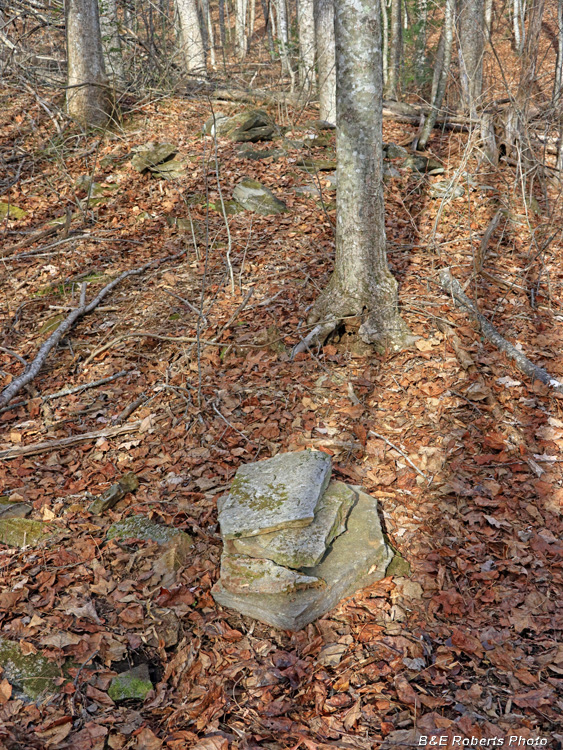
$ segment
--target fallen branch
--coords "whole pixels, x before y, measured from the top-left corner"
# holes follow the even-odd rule
[[[56,224],[52,226],[31,235],[22,240],[18,243],[10,247],[0,250],[0,257],[6,257],[34,243],[60,231],[65,226],[62,224]]]
[[[134,371],[130,370],[128,371],[121,371],[111,376],[92,382],[76,386],[63,389],[52,394],[41,396],[41,401],[48,401],[57,399],[69,395],[85,391],[111,382]],[[26,405],[33,399],[27,399],[15,403],[0,409],[0,414]]]
[[[290,359],[293,360],[297,354],[309,350],[311,346],[321,346],[329,335],[337,328],[339,320],[330,320],[317,324],[308,335],[297,344],[294,347],[291,353]]]
[[[138,268],[123,272],[115,279],[106,285],[90,303],[86,305],[86,283],[82,283],[81,287],[79,307],[72,311],[46,341],[41,346],[35,358],[25,369],[23,373],[12,381],[0,394],[0,407],[4,406],[26,385],[36,377],[52,349],[57,346],[60,341],[79,319],[93,311],[108,294],[122,281],[129,277],[139,275],[143,273],[150,268],[181,256],[184,251],[178,254],[164,258],[151,261]]]
[[[8,460],[26,455],[31,455],[68,447],[98,439],[112,437],[123,434],[136,432],[141,428],[142,420],[136,421],[122,425],[60,439],[43,442],[0,451],[0,460]]]
[[[418,468],[410,458],[397,446],[390,441],[385,437],[371,430],[368,432],[375,437],[382,440],[390,447],[394,450],[398,452],[417,473],[425,479],[428,480],[428,476]]]
[[[82,365],[83,369],[95,358],[117,344],[129,338],[152,338],[158,340],[186,343],[200,344],[203,346],[226,346],[225,342],[208,341],[194,337],[180,336],[170,336],[157,334],[150,331],[138,331],[121,334],[98,349],[91,353]]]
[[[553,377],[543,368],[533,363],[520,351],[500,334],[484,315],[478,311],[474,304],[463,291],[460,284],[451,274],[450,268],[445,268],[440,273],[440,284],[443,290],[450,294],[453,298],[480,326],[483,335],[501,351],[514,360],[518,369],[533,380],[538,380],[558,393],[563,393],[563,383]]]

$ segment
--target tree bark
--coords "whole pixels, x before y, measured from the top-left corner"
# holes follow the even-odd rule
[[[118,18],[116,0],[100,0],[99,4],[100,22],[105,67],[110,83],[117,88],[123,85],[124,81],[124,74],[122,50],[119,32],[119,22]]]
[[[449,73],[453,40],[454,0],[446,0],[444,23],[438,47],[434,70],[431,99],[431,110],[426,119],[417,146],[419,150],[424,150],[436,121],[437,116],[442,104],[445,93],[447,80]]]
[[[309,321],[312,325],[320,320],[337,321],[348,316],[363,316],[360,335],[363,340],[380,348],[400,349],[409,341],[408,330],[398,312],[397,283],[387,265],[383,199],[382,116],[382,70],[380,8],[373,0],[336,0],[335,12],[337,93],[337,207],[335,269],[328,285],[315,304]]]
[[[112,107],[112,102],[104,63],[97,0],[66,0],[65,5],[68,72],[68,86],[66,98],[68,114],[86,127],[103,127],[108,123]]]
[[[286,0],[275,0],[275,6],[277,17],[277,24],[278,40],[280,48],[280,54],[283,72],[289,73],[292,79],[292,92],[293,90],[293,73],[289,56],[289,51],[288,47],[289,41],[289,30]]]
[[[235,9],[235,33],[237,56],[240,60],[244,59],[247,53],[246,28],[247,0],[236,0]]]
[[[484,0],[461,0],[459,8],[458,25],[459,47],[459,58],[462,99],[464,107],[468,109],[471,117],[476,119],[478,106],[482,95],[483,71],[483,58],[485,38],[484,9]]]
[[[316,42],[319,100],[319,119],[332,123],[336,123],[336,73],[335,48],[334,0],[315,0],[315,32]]]
[[[180,28],[180,37],[186,72],[206,77],[205,51],[196,2],[196,0],[175,0]]]
[[[315,83],[315,39],[314,6],[313,0],[298,0],[298,19],[299,41],[299,79],[302,91],[305,96],[311,91]]]

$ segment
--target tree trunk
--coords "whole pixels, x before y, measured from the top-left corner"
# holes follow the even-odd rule
[[[314,86],[315,80],[315,37],[314,14],[314,5],[313,0],[298,0],[298,19],[299,41],[299,79],[303,94],[307,96]]]
[[[493,0],[485,0],[484,18],[485,24],[485,38],[486,42],[490,42],[491,38],[492,31],[493,17]]]
[[[400,74],[402,54],[402,0],[391,0],[391,13],[388,74],[386,93],[386,98],[394,101],[398,101],[398,88],[400,80]]]
[[[422,80],[426,64],[426,46],[427,28],[428,0],[417,0],[417,21],[418,31],[416,39],[416,66],[419,79]]]
[[[334,14],[334,0],[315,0],[315,30],[317,57],[318,87],[319,93],[319,119],[332,123],[336,123],[336,80]]]
[[[247,53],[246,28],[247,4],[247,0],[236,0],[235,9],[235,33],[237,56],[240,60],[244,59]]]
[[[109,120],[112,104],[104,63],[97,0],[66,0],[65,6],[68,71],[67,108],[69,115],[87,127],[104,127]]]
[[[563,167],[563,94],[562,88],[563,84],[563,0],[558,0],[557,16],[558,28],[558,46],[553,94],[552,98],[555,111],[557,113],[559,128],[559,136],[556,166],[560,173],[559,178],[560,180]]]
[[[271,58],[274,59],[275,57],[275,50],[274,46],[272,29],[271,18],[272,16],[270,8],[271,0],[261,0],[263,14],[265,22],[265,26],[267,34],[268,48]]]
[[[275,6],[277,17],[277,25],[278,39],[280,50],[280,55],[283,69],[285,73],[290,73],[292,80],[292,91],[293,89],[293,73],[289,57],[288,42],[289,44],[289,32],[286,0],[275,0]]]
[[[381,0],[380,4],[382,24],[382,62],[383,84],[384,91],[386,91],[388,86],[389,64],[389,23],[386,0]]]
[[[519,55],[522,54],[524,44],[525,28],[524,8],[522,0],[513,0],[513,8],[512,6],[513,19],[514,49]]]
[[[124,77],[123,60],[118,18],[116,0],[100,0],[99,4],[100,24],[105,67],[110,83],[118,88],[123,85]]]
[[[431,99],[431,109],[425,121],[417,146],[419,150],[425,149],[436,120],[438,112],[441,107],[445,93],[447,80],[449,73],[453,40],[454,0],[446,0],[444,24],[440,38],[435,63]]]
[[[484,18],[484,0],[461,0],[459,8],[458,26],[459,46],[459,60],[463,107],[468,109],[471,117],[476,119],[478,106],[482,95],[483,69],[483,58],[485,37]]]
[[[363,316],[360,335],[364,341],[395,350],[403,347],[409,338],[408,331],[398,311],[397,284],[388,267],[386,252],[383,193],[382,122],[382,70],[380,13],[379,4],[369,0],[335,0],[337,91],[337,207],[335,268],[329,284],[315,304],[310,322],[337,320],[347,316]]]
[[[180,36],[186,71],[191,74],[199,75],[205,77],[206,75],[205,53],[203,39],[196,2],[196,0],[175,0],[178,16],[180,28]]]

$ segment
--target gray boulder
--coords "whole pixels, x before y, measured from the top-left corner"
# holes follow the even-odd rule
[[[271,140],[276,133],[276,127],[274,122],[264,110],[257,109],[243,112],[233,116],[228,116],[222,113],[217,113],[206,121],[203,128],[203,133],[222,137],[226,137],[235,142],[254,142]]]
[[[288,210],[285,203],[274,196],[270,190],[257,181],[245,177],[241,182],[237,184],[233,191],[233,199],[237,201],[242,207],[246,209],[262,215],[281,214]]]

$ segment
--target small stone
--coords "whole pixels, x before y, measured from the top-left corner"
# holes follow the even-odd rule
[[[377,509],[377,500],[364,493],[360,488],[352,487],[358,496],[357,502],[349,513],[346,532],[336,538],[320,564],[312,568],[304,568],[300,573],[323,580],[327,584],[322,588],[305,588],[291,593],[269,594],[241,593],[235,594],[227,590],[220,579],[213,587],[212,594],[218,604],[232,608],[244,614],[281,629],[298,631],[314,620],[333,609],[341,600],[385,577],[387,568],[393,554],[383,535]]]
[[[254,149],[246,145],[242,145],[238,150],[238,157],[253,160],[260,160],[268,158],[272,158],[276,160],[287,153],[282,149]]]
[[[465,188],[461,185],[457,185],[453,186],[450,180],[443,180],[430,185],[428,193],[430,198],[437,199],[444,198],[448,200],[463,197],[465,194]]]
[[[59,690],[53,681],[61,676],[61,670],[57,665],[44,658],[40,653],[24,655],[21,650],[19,643],[15,641],[0,639],[0,665],[3,671],[1,676],[7,679],[21,697],[36,700],[45,693],[55,693]]]
[[[396,553],[390,563],[387,569],[387,576],[401,577],[405,577],[410,575],[410,571],[411,569],[410,565],[400,554]]]
[[[226,137],[235,142],[255,142],[263,140],[271,140],[276,131],[275,123],[264,110],[257,109],[243,112],[233,116],[228,116],[221,113],[217,113],[206,121],[203,128],[204,134],[216,135],[220,137]]]
[[[400,166],[410,169],[412,171],[417,171],[422,173],[435,174],[440,174],[445,172],[444,167],[437,160],[421,155],[411,154],[406,157]]]
[[[139,147],[135,150],[135,154],[131,160],[131,165],[138,171],[142,173],[172,158],[177,152],[177,147],[170,143],[156,143],[151,142]]]
[[[276,564],[266,559],[257,559],[240,555],[223,554],[221,560],[221,584],[232,594],[245,594],[251,592],[255,594],[285,594],[306,588],[323,586],[325,582],[314,576],[304,575]]]
[[[48,532],[45,524],[41,521],[18,517],[14,518],[10,518],[0,517],[0,543],[4,544],[11,547],[23,547],[35,545],[44,538],[48,536]]]
[[[144,515],[134,515],[113,524],[108,530],[106,537],[109,540],[115,538],[133,538],[148,541],[153,541],[161,545],[174,541],[179,537],[187,543],[191,545],[192,541],[190,536],[181,530],[161,524],[155,523],[150,520]]]
[[[137,477],[133,472],[129,472],[124,475],[114,484],[99,497],[92,502],[89,507],[89,511],[93,514],[98,515],[114,507],[128,492],[134,492],[140,484]]]
[[[0,519],[5,519],[24,518],[30,514],[32,510],[32,506],[24,502],[10,502],[10,496],[0,496]]]
[[[27,215],[27,211],[17,207],[10,203],[0,201],[0,220],[10,219],[11,220],[23,218]]]
[[[321,561],[330,543],[346,529],[346,521],[349,512],[356,499],[355,493],[344,482],[332,482],[329,486],[316,506],[314,519],[311,524],[302,528],[291,528],[257,536],[233,540],[233,546],[238,553],[253,557],[269,559],[282,566],[295,569],[315,566]]]
[[[283,214],[287,209],[286,204],[274,196],[272,192],[258,181],[247,178],[245,178],[237,184],[233,191],[233,199],[237,201],[242,207],[262,215]]]
[[[273,458],[245,465],[239,468],[233,481],[230,492],[218,505],[220,524],[223,540],[253,536],[287,528],[303,527],[313,522],[315,509],[329,482],[331,470],[331,458],[321,451],[306,450],[301,452],[279,454]]]
[[[308,172],[315,173],[321,171],[334,171],[337,166],[335,159],[301,159],[296,162],[296,165]]]
[[[387,143],[389,144],[384,144],[383,148],[384,154],[387,159],[404,158],[408,157],[408,152],[406,148],[393,143]]]
[[[114,677],[108,690],[108,695],[113,701],[118,702],[128,700],[133,700],[144,701],[150,691],[153,690],[153,685],[150,679],[148,666],[145,662],[135,667]]]

